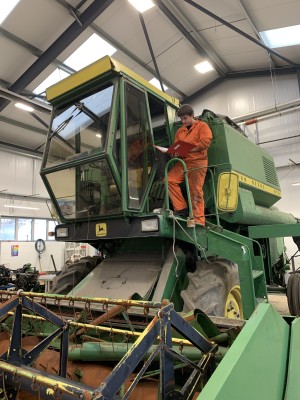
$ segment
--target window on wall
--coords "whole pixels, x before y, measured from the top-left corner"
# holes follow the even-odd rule
[[[31,219],[19,218],[17,220],[17,236],[18,240],[23,241],[23,240],[27,241],[31,241],[32,239],[32,221]]]
[[[47,220],[37,219],[35,220],[34,221],[34,239],[35,241],[39,239],[41,239],[46,240],[47,232]]]
[[[1,218],[1,223],[0,236],[0,240],[14,240],[16,235],[16,219],[12,218]]]
[[[53,220],[25,218],[10,218],[2,217],[0,220],[0,241],[36,241],[37,239],[50,240],[55,240],[54,236],[50,236],[48,232],[54,232],[56,222]]]

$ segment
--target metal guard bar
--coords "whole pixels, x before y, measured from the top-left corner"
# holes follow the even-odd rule
[[[22,389],[30,393],[38,392],[41,399],[49,399],[49,393],[54,398],[59,398],[63,400],[80,399],[84,400],[109,399],[113,400],[130,375],[143,359],[145,353],[155,344],[156,348],[121,399],[126,400],[150,364],[156,354],[160,354],[161,379],[160,386],[160,397],[164,399],[170,398],[174,395],[184,393],[188,390],[195,390],[194,382],[204,373],[206,373],[208,366],[207,360],[213,360],[217,347],[208,340],[192,327],[180,316],[175,311],[172,303],[162,306],[155,316],[130,349],[115,367],[111,373],[99,387],[95,389],[65,378],[67,371],[67,360],[69,332],[69,322],[59,318],[56,314],[29,298],[23,293],[18,293],[18,295],[11,298],[0,307],[0,319],[15,310],[11,341],[8,353],[1,355],[0,368],[3,377],[0,381],[0,386],[8,394],[10,399],[15,399],[19,390]],[[27,352],[22,348],[22,320],[23,308],[36,313],[58,327],[52,334],[31,350]],[[53,338],[61,336],[59,377],[34,369],[31,365],[50,344]],[[202,354],[201,360],[196,364],[173,350],[171,332],[172,328],[192,343]],[[175,391],[174,367],[174,357],[195,369],[189,384],[185,384],[181,392]]]

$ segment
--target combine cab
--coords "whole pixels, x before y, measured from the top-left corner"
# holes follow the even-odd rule
[[[269,154],[248,140],[230,119],[205,110],[200,118],[211,127],[213,138],[209,151],[209,166],[205,183],[206,225],[202,226],[194,223],[186,172],[183,189],[189,205],[189,218],[175,217],[169,200],[166,176],[174,161],[155,149],[154,145],[169,147],[179,126],[175,116],[180,102],[150,85],[142,78],[108,56],[47,89],[47,98],[54,108],[41,171],[41,175],[49,193],[59,221],[55,231],[56,241],[87,242],[95,248],[95,256],[84,258],[62,270],[55,282],[53,293],[2,293],[2,299],[6,301],[0,310],[2,327],[11,333],[9,345],[4,334],[0,370],[4,371],[2,387],[11,398],[114,399],[254,399],[296,399],[296,357],[298,322],[291,317],[284,321],[267,302],[267,287],[286,291],[284,277],[287,267],[283,236],[300,236],[298,220],[291,215],[280,212],[274,206],[281,194],[274,164]],[[294,313],[299,315],[298,276],[295,272],[288,291],[289,303]]]
[[[57,278],[55,293],[81,296],[129,298],[136,292],[145,300],[161,301],[166,298],[173,302],[177,311],[199,308],[211,315],[249,318],[259,302],[267,302],[267,284],[283,287],[286,264],[283,241],[270,236],[260,238],[255,231],[256,225],[290,224],[295,225],[297,221],[293,216],[278,211],[273,206],[280,197],[280,189],[274,164],[269,154],[248,140],[230,119],[205,110],[201,117],[212,129],[213,140],[209,150],[209,168],[205,185],[206,227],[194,224],[191,206],[188,219],[175,218],[172,212],[165,175],[174,161],[155,149],[154,145],[169,147],[179,125],[176,120],[177,100],[158,90],[142,78],[109,57],[106,57],[48,89],[47,96],[54,108],[41,174],[61,223],[56,229],[56,240],[88,243],[95,247],[103,260],[84,280],[79,270],[90,272],[89,260],[80,261],[83,268],[75,266],[71,280],[70,270]],[[191,205],[187,181],[185,187],[187,199]]]

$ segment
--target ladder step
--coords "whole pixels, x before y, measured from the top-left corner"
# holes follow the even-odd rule
[[[259,270],[252,270],[252,275],[253,279],[255,279],[264,274],[264,272]]]

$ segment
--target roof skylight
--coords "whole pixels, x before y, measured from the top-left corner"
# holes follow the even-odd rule
[[[260,32],[261,37],[266,45],[271,48],[275,48],[291,46],[300,44],[300,25],[296,25],[292,26],[280,28]]]
[[[116,49],[104,40],[101,37],[94,33],[70,56],[63,62],[71,68],[77,71],[99,59],[107,55],[111,56],[112,54],[116,52]],[[53,72],[34,90],[34,93],[39,94],[45,92],[46,89],[51,86],[68,76],[70,74],[58,68]]]
[[[210,71],[214,69],[212,65],[207,61],[206,61],[199,63],[194,66],[198,72],[203,73],[209,72]]]
[[[155,6],[155,5],[152,0],[127,0],[141,13],[142,13]]]
[[[70,75],[66,72],[58,68],[57,68],[33,91],[35,94],[39,94],[44,93],[47,88],[51,86],[68,76]]]
[[[116,49],[98,35],[94,33],[70,56],[64,61],[65,64],[74,69],[78,71],[79,70],[101,58],[107,55],[110,56],[116,52]]]
[[[157,88],[161,90],[161,86],[159,80],[157,78],[153,78],[148,82]],[[163,84],[163,87],[165,91],[169,89],[168,88],[167,86]]]
[[[3,1],[1,2],[0,15],[0,24],[5,20],[15,7],[19,2],[21,0],[10,0],[8,1]]]

